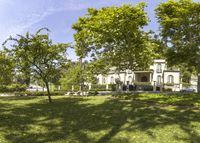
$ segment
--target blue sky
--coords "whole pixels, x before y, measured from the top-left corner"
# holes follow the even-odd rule
[[[0,43],[2,43],[7,37],[11,35],[13,36],[17,34],[23,34],[27,31],[34,32],[38,29],[42,27],[48,27],[51,31],[51,37],[54,42],[73,42],[73,35],[74,31],[71,29],[71,25],[77,21],[78,17],[86,14],[88,7],[92,7],[99,8],[106,6],[118,5],[125,4],[131,4],[135,5],[137,3],[142,1],[147,2],[148,6],[146,9],[151,20],[148,27],[144,29],[151,29],[158,32],[158,25],[156,22],[154,11],[155,7],[161,2],[167,1],[165,0],[0,0]],[[68,53],[71,58],[75,59],[75,55],[72,49]]]

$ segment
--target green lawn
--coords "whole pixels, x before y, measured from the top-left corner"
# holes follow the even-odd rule
[[[123,94],[113,96],[119,98],[117,99],[125,100],[140,101],[150,103],[155,103],[171,105],[188,106],[200,106],[200,95],[196,93],[162,93],[154,94],[156,93],[140,93],[136,94]]]
[[[125,97],[129,100],[121,100],[121,98],[114,98],[109,96],[83,97],[53,97],[53,103],[49,104],[46,97],[0,97],[0,143],[44,143],[48,142],[59,143],[108,143],[168,143],[200,143],[200,101],[198,95],[186,95],[186,97],[179,96],[171,97],[167,97],[167,95],[143,94],[138,94]],[[171,104],[174,100],[173,104],[185,101],[188,103],[183,106],[177,106],[167,105],[163,106],[163,102],[169,103],[169,99]],[[191,103],[193,100],[195,107]]]

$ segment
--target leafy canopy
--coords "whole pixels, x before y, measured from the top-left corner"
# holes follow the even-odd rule
[[[74,37],[76,43],[75,47],[77,55],[83,58],[87,56],[91,56],[95,59],[103,59],[106,63],[104,64],[115,67],[119,70],[128,69],[136,70],[137,69],[146,69],[149,65],[154,55],[154,46],[151,44],[150,39],[147,33],[143,31],[143,27],[148,24],[148,19],[147,14],[148,13],[144,12],[145,3],[141,3],[135,6],[129,5],[123,5],[118,7],[114,6],[110,7],[105,7],[99,10],[92,8],[88,8],[88,13],[84,16],[78,19],[77,23],[74,24],[72,28],[76,30]]]
[[[15,41],[14,45],[12,50],[9,50],[12,55],[16,58],[17,64],[19,68],[19,71],[27,70],[27,66],[29,67],[31,75],[32,76],[39,79],[43,81],[46,86],[49,96],[49,101],[51,102],[50,96],[49,85],[50,82],[55,82],[59,80],[61,73],[62,66],[66,64],[67,61],[66,56],[66,49],[68,46],[68,44],[53,44],[51,40],[49,38],[49,34],[44,34],[40,33],[44,30],[49,31],[47,28],[43,28],[38,30],[35,34],[31,34],[27,33],[26,36],[24,36],[18,35],[18,38],[9,38],[6,42],[10,40]]]
[[[163,39],[168,46],[167,56],[168,60],[168,61],[171,65],[180,64],[187,64],[187,65],[192,67],[193,66],[197,68],[195,69],[200,69],[200,58],[199,60],[200,52],[200,3],[198,2],[194,2],[191,0],[180,0],[176,1],[174,0],[170,0],[168,1],[160,4],[156,10],[157,17],[158,21],[159,22],[161,27],[160,26],[161,35]]]
[[[14,80],[15,68],[15,63],[12,57],[11,57],[4,51],[0,51],[0,85],[5,85],[12,84],[13,80]]]

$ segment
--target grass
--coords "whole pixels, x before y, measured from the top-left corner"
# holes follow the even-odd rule
[[[200,117],[199,100],[198,95],[186,95],[189,99],[183,97],[179,99],[180,96],[173,97],[173,104],[181,102],[180,100],[192,102],[192,97],[195,104],[196,108],[190,108],[194,106],[189,102],[190,107],[181,108],[178,106],[159,106],[165,101],[169,102],[164,95],[146,94],[138,94],[136,95],[125,96],[129,100],[120,100],[117,98],[111,98],[110,96],[82,97],[53,97],[53,103],[49,104],[46,97],[0,97],[0,143],[62,143],[141,143],[199,143],[200,139]],[[160,104],[148,104],[148,99],[151,101],[157,102]]]
[[[135,94],[124,94],[116,95],[114,96],[120,99],[125,100],[141,101],[143,102],[165,104],[169,105],[186,106],[200,106],[200,95],[196,93],[172,93],[168,94],[158,93],[157,94],[153,93],[139,93]]]

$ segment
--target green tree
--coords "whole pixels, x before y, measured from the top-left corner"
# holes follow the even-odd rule
[[[15,64],[14,60],[4,51],[0,51],[0,85],[7,85],[12,84],[14,80]]]
[[[31,35],[32,34],[27,33],[25,37],[23,36],[18,35],[19,38],[14,39],[13,37],[9,38],[6,42],[10,40],[15,41],[14,45],[12,46],[13,48],[10,52],[10,53],[15,56],[17,62],[18,60],[18,65],[22,71],[27,69],[24,69],[25,65],[29,65],[30,67],[30,72],[32,76],[36,79],[38,78],[41,79],[44,83],[47,89],[49,102],[52,102],[51,95],[49,87],[49,83],[59,79],[61,72],[62,66],[67,63],[66,56],[66,50],[68,46],[67,44],[52,44],[52,42],[49,38],[49,33],[48,35],[49,30],[47,28],[43,28],[38,30],[35,34]],[[41,34],[42,30],[47,30],[47,34]]]
[[[94,69],[90,67],[92,66],[91,64],[93,63],[87,63],[86,61],[82,63],[83,65],[83,69],[81,69],[80,62],[71,62],[65,71],[65,72],[60,80],[60,82],[62,86],[63,89],[71,89],[73,85],[75,87],[79,86],[79,89],[82,90],[88,85],[85,84],[90,83],[96,83],[95,73],[92,70]],[[81,86],[83,86],[83,89],[81,89]]]
[[[183,64],[188,66],[189,67],[195,67],[196,71],[200,72],[200,17],[200,3],[198,2],[194,2],[191,0],[180,0],[176,1],[174,0],[170,0],[168,1],[160,4],[156,10],[157,17],[158,21],[160,24],[160,30],[162,38],[165,42],[165,43],[168,47],[167,54],[167,59],[169,64],[172,65],[179,64],[183,65]],[[199,90],[197,91],[200,91],[200,87]]]
[[[171,0],[167,2],[160,4],[158,8],[156,10],[158,21],[160,22],[161,28],[161,34],[163,39],[168,47],[167,55],[168,63],[171,65],[179,64],[182,65],[186,65],[189,67],[187,68],[195,67],[198,72],[200,71],[200,62],[199,58],[200,48],[199,50],[200,44],[200,19],[199,17],[200,13],[199,8],[200,10],[200,3],[191,1],[192,0],[183,0],[177,1]]]
[[[80,85],[80,73],[81,71],[79,63],[76,63],[73,62],[69,63],[69,64],[66,70],[65,71],[65,72],[60,80],[61,86],[61,88],[66,90],[67,89],[71,89],[73,85],[74,86]]]
[[[145,3],[141,3],[135,6],[129,5],[123,5],[118,7],[114,6],[110,7],[105,7],[99,10],[92,8],[88,8],[88,13],[84,16],[78,19],[77,23],[74,24],[72,28],[77,31],[74,35],[75,42],[75,48],[77,55],[83,58],[90,56],[97,60],[102,59],[105,63],[108,66],[117,68],[117,70],[129,69],[134,70],[147,69],[152,60],[154,56],[154,47],[150,41],[149,33],[142,31],[143,27],[148,24],[148,19],[147,15],[144,11]]]

